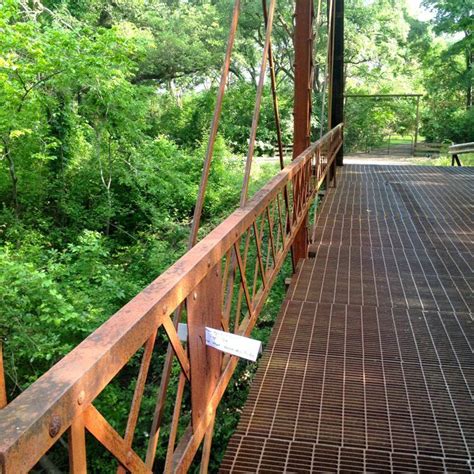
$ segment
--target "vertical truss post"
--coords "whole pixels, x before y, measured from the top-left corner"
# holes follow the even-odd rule
[[[333,128],[343,122],[344,116],[344,26],[344,0],[334,0],[335,4],[334,6],[333,25],[334,37],[333,46],[333,62],[331,82],[332,95],[330,99],[331,101],[331,113],[329,129]],[[336,157],[336,163],[339,167],[343,165],[343,146],[341,146]]]
[[[420,96],[417,96],[416,105],[416,116],[415,129],[415,133],[413,147],[413,156],[415,156],[417,150],[418,136],[419,131],[420,105]]]
[[[6,385],[5,377],[4,375],[3,354],[3,350],[2,343],[0,340],[0,409],[4,408],[7,404]]]
[[[295,17],[295,36],[294,40],[295,50],[295,74],[294,115],[293,160],[310,145],[311,131],[310,127],[311,109],[311,96],[312,86],[311,81],[312,73],[313,21],[314,12],[312,0],[296,0]],[[295,238],[292,249],[294,264],[298,263],[298,260],[307,256],[308,238],[307,221],[305,221]],[[304,183],[298,185],[294,182],[294,193],[304,192]]]
[[[327,93],[328,97],[327,104],[327,120],[328,132],[333,126],[332,112],[333,104],[332,98],[333,96],[333,88],[334,82],[333,78],[334,60],[334,22],[335,0],[327,0],[327,74]]]
[[[221,325],[221,317],[222,285],[220,264],[217,264],[195,289],[187,299],[188,340],[191,374],[191,404],[193,429],[197,427],[203,419],[211,420],[207,417],[214,416],[207,412],[207,407],[220,375],[222,360],[222,353],[213,348],[206,345],[205,326],[220,329]]]

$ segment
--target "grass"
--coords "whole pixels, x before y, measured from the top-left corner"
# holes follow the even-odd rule
[[[383,145],[381,146],[386,146],[390,143],[391,147],[393,145],[412,144],[413,140],[411,136],[403,137],[405,136],[392,136],[389,141],[389,139],[384,140]]]
[[[434,158],[427,158],[422,160],[417,163],[421,165],[436,166],[451,166],[451,155],[447,155]],[[462,166],[474,166],[474,153],[468,153],[459,155]]]

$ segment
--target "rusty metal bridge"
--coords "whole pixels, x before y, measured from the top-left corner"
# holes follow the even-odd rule
[[[275,0],[262,1],[266,33],[240,207],[198,243],[197,236],[239,16],[240,0],[235,0],[229,38],[187,253],[13,401],[7,403],[0,356],[0,473],[30,472],[57,445],[67,446],[71,473],[90,472],[90,440],[113,457],[118,473],[185,472],[192,468],[207,473],[217,410],[239,359],[205,345],[205,326],[244,336],[250,335],[287,258],[291,255],[293,277],[259,367],[239,423],[220,468],[222,472],[395,472],[426,471],[473,472],[474,436],[473,386],[474,382],[472,272],[472,255],[474,174],[470,168],[452,168],[343,165],[343,0],[328,0],[328,132],[311,144],[313,17],[320,21],[322,1],[297,0],[295,15],[295,91],[293,161],[284,167],[271,39]],[[267,65],[270,71],[281,171],[249,201],[247,194]],[[102,415],[97,400],[118,373],[131,364],[138,368],[126,425],[121,431]],[[137,446],[136,433],[146,389],[157,397],[146,444]],[[150,375],[160,349],[164,360],[160,382]],[[188,336],[184,343],[178,338],[178,322],[187,322]],[[324,186],[326,192],[322,207],[315,206],[315,200]]]
[[[402,166],[350,165],[345,167],[338,180],[338,188],[327,196],[316,224],[317,237],[308,258],[300,260],[258,371],[237,430],[232,438],[220,472],[472,472],[474,447],[474,415],[472,394],[474,389],[473,330],[472,216],[474,171],[469,169]]]

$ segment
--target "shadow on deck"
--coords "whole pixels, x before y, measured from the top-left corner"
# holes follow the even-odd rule
[[[220,472],[397,471],[430,471],[471,472],[474,449],[474,414],[473,405],[474,365],[472,241],[473,231],[473,169],[396,166],[348,165],[340,173],[337,189],[327,195],[317,223],[317,243],[312,249],[313,257],[300,262],[275,325],[270,343],[263,356],[237,430],[230,441]]]

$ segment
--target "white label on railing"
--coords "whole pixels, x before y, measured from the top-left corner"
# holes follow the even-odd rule
[[[207,327],[206,328],[206,344],[221,351],[243,358],[253,361],[256,361],[258,355],[261,351],[261,341],[236,335],[230,333]]]
[[[187,342],[188,335],[188,331],[187,324],[183,323],[179,323],[178,326],[178,331],[177,331],[179,339],[183,342]]]

